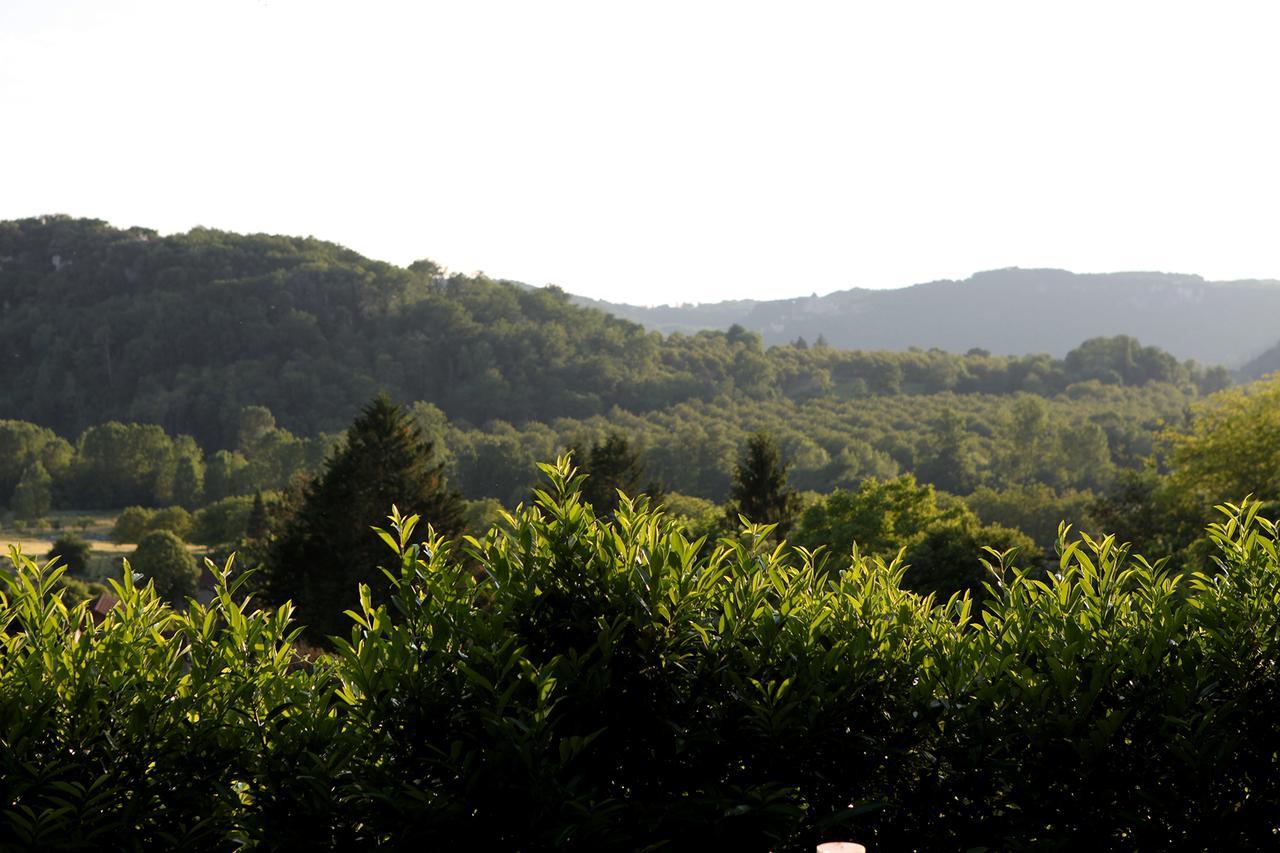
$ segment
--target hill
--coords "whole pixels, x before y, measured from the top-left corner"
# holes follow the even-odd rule
[[[1188,364],[1127,337],[1090,341],[1058,361],[1046,355],[996,356],[984,353],[842,351],[831,347],[764,347],[760,336],[740,328],[665,336],[594,309],[574,305],[558,288],[527,289],[479,277],[450,275],[429,260],[399,268],[313,238],[243,235],[203,229],[166,237],[142,228],[116,229],[100,221],[47,217],[0,223],[0,413],[70,435],[110,419],[157,424],[174,434],[190,434],[206,449],[236,446],[244,406],[268,406],[281,427],[306,436],[342,429],[361,405],[381,389],[402,401],[429,401],[463,428],[499,420],[514,423],[661,411],[676,405],[722,398],[760,400],[856,399],[885,394],[1055,394],[1082,380],[1129,387],[1160,381],[1207,391],[1226,383],[1225,373]],[[941,311],[920,299],[915,320],[927,338]]]
[[[1280,316],[1280,282],[1269,280],[1210,282],[1198,276],[1148,272],[1080,274],[1050,269],[1006,269],[979,273],[963,281],[937,281],[894,290],[851,289],[820,296],[767,301],[734,301],[697,305],[642,307],[581,299],[574,300],[663,332],[689,332],[705,328],[726,328],[735,323],[762,335],[766,344],[782,344],[802,337],[812,342],[820,336],[836,348],[903,350],[913,346],[960,352],[976,347],[1003,354],[1046,352],[1059,358],[1085,338],[1129,334],[1184,359],[1238,367],[1276,343],[1274,316]]]

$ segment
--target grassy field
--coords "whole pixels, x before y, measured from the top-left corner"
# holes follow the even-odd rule
[[[12,520],[5,522],[0,530],[0,545],[6,555],[10,547],[16,546],[25,555],[41,561],[51,548],[54,540],[63,535],[73,534],[89,542],[93,550],[87,574],[90,579],[101,579],[115,574],[121,557],[130,555],[136,547],[132,544],[118,544],[111,541],[109,536],[117,515],[116,511],[86,511],[66,510],[50,512],[49,517],[38,522],[22,525]]]

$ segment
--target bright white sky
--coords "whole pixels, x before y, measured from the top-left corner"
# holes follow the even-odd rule
[[[314,235],[399,264],[427,256],[455,270],[559,285],[581,294],[634,303],[780,297],[859,286],[889,287],[1005,266],[1052,266],[1084,271],[1151,269],[1199,273],[1209,278],[1280,277],[1280,4],[1212,2],[721,2],[404,2],[289,0],[0,0],[0,219],[59,212],[175,232],[199,225],[232,230]]]

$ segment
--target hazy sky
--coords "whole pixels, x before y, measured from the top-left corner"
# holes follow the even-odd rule
[[[1005,266],[1057,266],[1082,271],[1149,269],[1199,273],[1211,278],[1280,277],[1280,52],[1276,48],[1280,7],[1266,2],[777,2],[375,2],[364,0],[0,0],[0,219],[61,212],[172,232],[200,224],[232,230],[314,235],[399,264],[427,256],[455,270],[561,285],[575,293],[639,303],[798,295],[856,286],[888,287]]]

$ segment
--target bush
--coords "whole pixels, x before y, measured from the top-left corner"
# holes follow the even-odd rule
[[[110,536],[111,540],[118,544],[137,544],[149,530],[154,511],[140,506],[131,506],[123,509],[115,521]]]
[[[68,573],[72,575],[82,575],[86,574],[93,547],[86,541],[75,535],[64,535],[55,541],[46,556],[47,560],[56,560],[67,567]]]
[[[349,632],[330,655],[304,661],[288,623],[289,609],[249,611],[225,579],[212,603],[177,613],[128,576],[114,586],[123,602],[96,628],[85,608],[58,601],[57,576],[20,557],[0,607],[0,774],[9,806],[0,816],[0,848],[84,847],[113,834],[143,848],[251,846],[314,848],[414,847],[811,849],[818,840],[849,836],[875,849],[1268,849],[1280,815],[1280,717],[1280,567],[1275,526],[1250,506],[1224,508],[1224,520],[1210,529],[1217,574],[1167,573],[1109,539],[1063,538],[1056,572],[1040,580],[996,563],[981,619],[967,596],[934,604],[903,588],[903,564],[857,557],[830,575],[754,528],[699,555],[675,526],[640,503],[604,523],[575,496],[567,468],[549,469],[550,485],[511,522],[468,544],[465,561],[414,517],[396,517],[381,537],[393,548],[390,597],[381,605],[363,588]]]
[[[147,525],[147,532],[162,530],[171,532],[180,539],[185,541],[190,535],[193,524],[191,514],[181,506],[172,506],[155,511],[151,516]]]
[[[999,556],[1008,553],[1006,561],[1025,568],[1031,577],[1042,577],[1044,555],[1030,538],[1019,531],[998,525],[981,525],[966,519],[961,521],[932,527],[915,539],[904,549],[902,559],[907,568],[903,582],[911,589],[922,594],[933,594],[945,598],[953,594],[966,592],[979,600],[987,598],[983,584],[993,580],[989,566],[993,562],[999,562]]]
[[[91,602],[108,591],[108,587],[103,584],[72,577],[68,574],[63,574],[58,580],[59,586],[64,592],[63,599],[66,604],[73,606],[83,601]]]
[[[182,541],[172,531],[158,530],[146,534],[138,544],[137,548],[130,558],[130,568],[145,578],[153,581],[158,595],[167,600],[180,600],[195,593],[200,574],[195,560]]]
[[[237,542],[245,537],[249,518],[254,502],[253,496],[234,496],[220,500],[195,512],[190,539],[197,544],[213,547]]]

